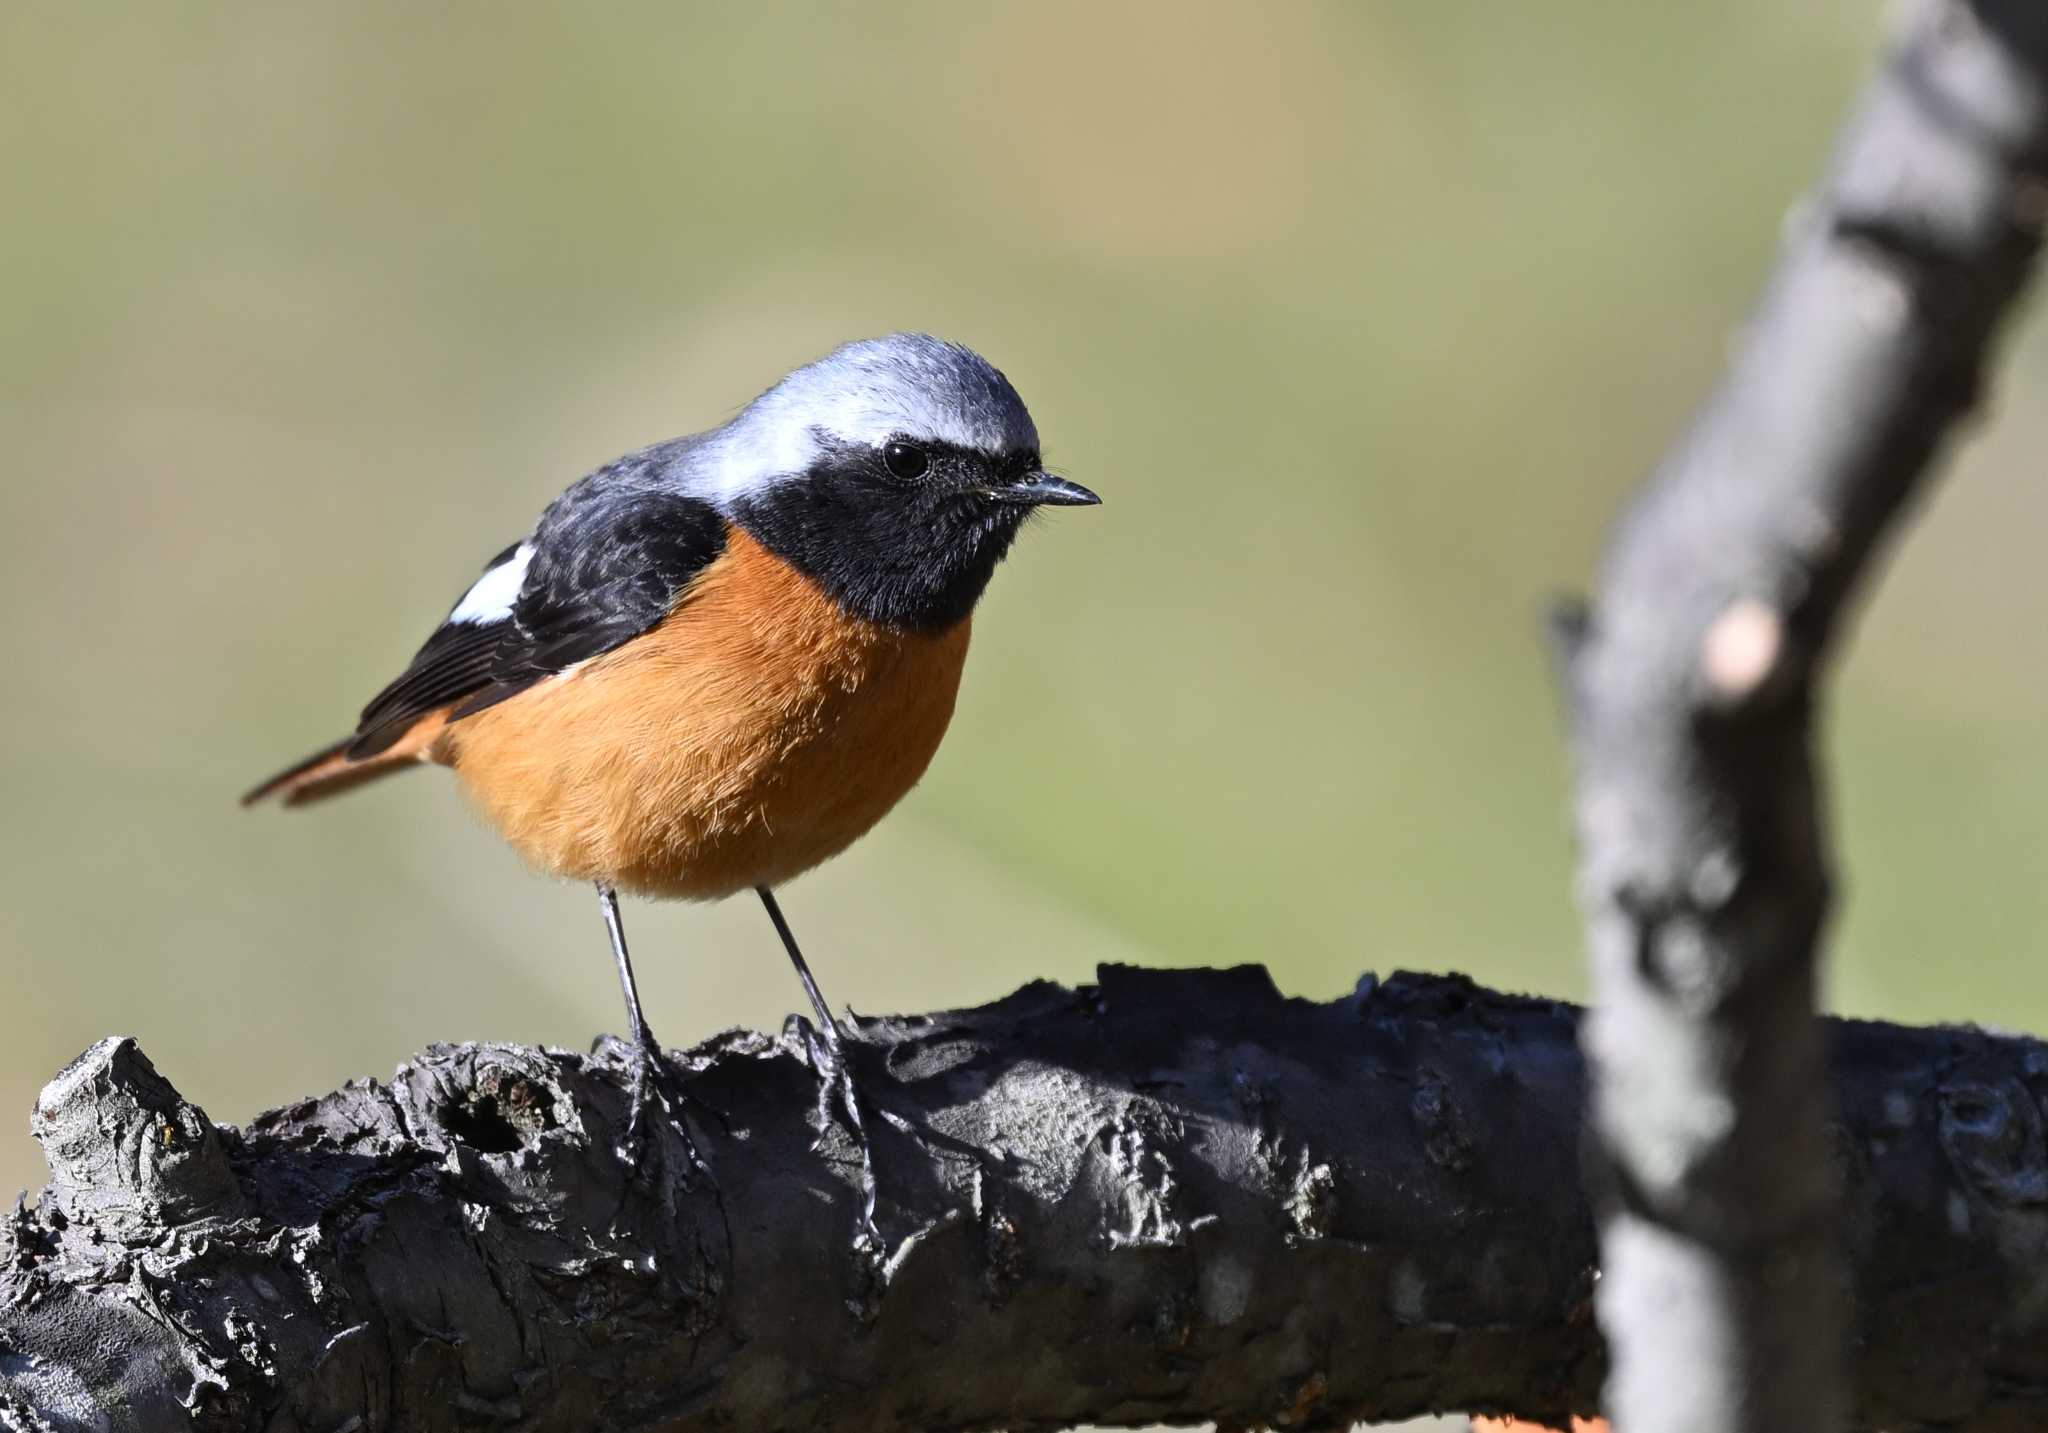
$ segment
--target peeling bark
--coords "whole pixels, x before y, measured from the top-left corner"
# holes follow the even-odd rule
[[[1571,1006],[1495,994],[1454,978],[1397,976],[1326,1004],[1280,998],[1262,970],[1153,972],[1112,967],[1080,991],[1036,983],[978,1010],[861,1021],[849,1046],[877,1140],[882,1248],[859,1245],[857,1162],[840,1128],[816,1128],[817,1080],[798,1037],[732,1032],[678,1059],[695,1142],[717,1182],[690,1168],[674,1130],[662,1130],[656,1168],[635,1180],[611,1153],[624,1115],[621,1056],[501,1046],[432,1047],[397,1072],[258,1117],[245,1131],[209,1124],[127,1040],[104,1040],[51,1082],[33,1118],[53,1179],[0,1236],[0,1425],[11,1429],[530,1430],[769,1428],[935,1430],[1188,1422],[1315,1428],[1457,1408],[1549,1417],[1593,1411],[1604,1361],[1590,1314],[1595,1241],[1578,1177],[1582,1075]],[[1969,1030],[1835,1024],[1833,1057],[1860,1325],[1853,1370],[1859,1426],[2033,1428],[2048,1420],[2047,1048]]]

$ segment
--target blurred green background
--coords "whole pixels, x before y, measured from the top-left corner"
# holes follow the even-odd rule
[[[1879,37],[1881,5],[1065,5],[9,7],[0,23],[0,433],[0,671],[0,1189],[41,1182],[24,1115],[42,1081],[100,1034],[131,1032],[187,1094],[224,1120],[390,1067],[426,1041],[473,1037],[583,1044],[620,1015],[593,898],[527,875],[432,771],[303,814],[235,808],[245,785],[345,728],[477,570],[570,478],[628,448],[719,421],[781,372],[849,337],[914,326],[970,341],[1004,367],[1034,408],[1051,460],[1107,498],[1034,527],[991,589],[953,733],[925,783],[872,838],[786,895],[827,993],[866,1011],[980,1002],[1035,976],[1084,982],[1099,961],[1267,962],[1288,990],[1329,997],[1367,968],[1460,968],[1491,984],[1579,994],[1558,720],[1536,620],[1544,597],[1585,577],[1605,517],[1702,395]],[[1831,707],[1846,905],[1833,955],[1832,1000],[1849,1012],[2048,1029],[2036,951],[2048,926],[2044,525],[2045,336],[2018,332],[1995,405],[1867,613]],[[782,1017],[801,997],[756,907],[628,909],[653,1024],[672,1044]]]

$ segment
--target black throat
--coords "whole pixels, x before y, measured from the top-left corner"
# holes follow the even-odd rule
[[[735,502],[731,514],[741,528],[813,581],[849,614],[898,630],[932,632],[952,627],[971,613],[1031,509],[978,492],[1037,465],[1035,453],[999,461],[968,451],[934,449],[931,472],[913,482],[892,477],[866,448],[841,447],[800,476]]]

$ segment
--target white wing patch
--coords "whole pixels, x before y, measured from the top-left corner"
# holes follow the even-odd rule
[[[449,623],[487,624],[507,618],[523,585],[533,554],[531,544],[521,544],[504,562],[486,571],[467,592],[446,619]]]

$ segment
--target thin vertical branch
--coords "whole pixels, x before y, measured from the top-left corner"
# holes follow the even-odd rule
[[[1598,1007],[1583,1032],[1592,1075],[1591,1124],[1600,1177],[1603,1275],[1597,1306],[1613,1359],[1608,1404],[1622,1431],[1835,1429],[1845,1421],[1838,1177],[1825,1106],[1823,1029],[1814,1018],[1818,944],[1829,907],[1829,866],[1813,747],[1817,689],[1847,601],[1950,430],[1976,403],[1989,345],[2030,274],[2044,215],[2044,147],[2048,147],[2048,7],[2011,0],[1917,4],[1844,131],[1828,182],[1794,223],[1770,286],[1718,390],[1616,527],[1591,606],[1561,622],[1575,755],[1579,877]]]

